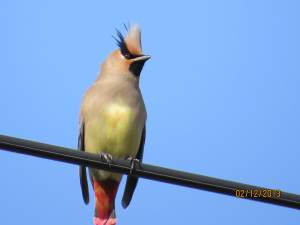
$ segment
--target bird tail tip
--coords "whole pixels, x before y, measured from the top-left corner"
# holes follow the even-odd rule
[[[95,217],[94,218],[94,224],[97,225],[115,225],[117,223],[117,219],[116,218],[112,219],[102,219]]]

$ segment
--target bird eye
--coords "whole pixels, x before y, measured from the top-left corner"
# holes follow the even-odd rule
[[[123,56],[127,59],[129,59],[130,55],[129,53],[124,53],[124,55]]]

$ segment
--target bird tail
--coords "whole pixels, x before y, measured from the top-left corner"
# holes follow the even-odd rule
[[[115,200],[116,194],[120,183],[121,182],[110,179],[100,181],[92,179],[91,179],[93,187],[95,194],[95,210],[94,221],[95,225],[115,225],[117,221],[116,217],[115,206]]]

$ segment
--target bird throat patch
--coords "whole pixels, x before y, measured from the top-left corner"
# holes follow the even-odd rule
[[[133,75],[138,76],[140,76],[140,74],[143,68],[145,61],[143,60],[141,61],[135,61],[131,63],[129,69],[133,74]]]

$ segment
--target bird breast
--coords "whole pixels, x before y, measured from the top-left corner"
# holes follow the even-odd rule
[[[98,115],[94,114],[94,118],[93,118],[86,124],[87,128],[85,137],[87,137],[85,142],[86,146],[86,151],[94,153],[98,153],[100,151],[111,154],[114,157],[126,159],[126,158],[131,156],[136,157],[138,150],[141,138],[144,122],[140,122],[142,117],[140,112],[139,107],[131,107],[120,99],[105,105],[102,109],[98,111]]]
[[[137,131],[136,130],[137,128],[135,124],[135,120],[136,116],[132,109],[120,100],[109,105],[104,109],[103,116],[103,126],[102,135],[103,141],[109,145],[107,146],[113,146],[116,150],[120,152],[124,152],[126,147],[132,147],[130,143],[132,140],[132,138]]]

